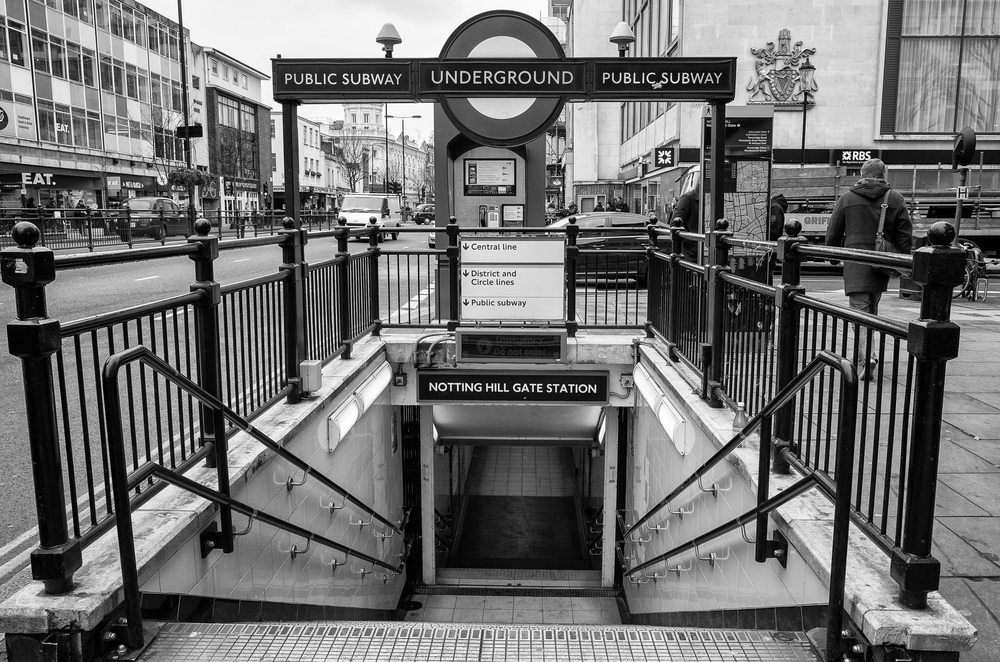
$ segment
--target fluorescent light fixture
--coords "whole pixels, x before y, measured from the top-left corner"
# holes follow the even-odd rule
[[[328,419],[328,428],[327,451],[332,452],[363,415],[390,385],[392,380],[392,370],[387,362],[383,362],[334,412]]]
[[[693,436],[685,419],[676,407],[674,407],[647,370],[643,365],[637,364],[634,369],[633,376],[635,385],[681,456],[686,455],[691,449],[693,442]]]
[[[607,413],[606,409],[602,409],[597,435],[597,441],[600,447],[603,447],[606,441],[607,431]]]

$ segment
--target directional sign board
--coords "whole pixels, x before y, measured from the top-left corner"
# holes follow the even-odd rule
[[[564,245],[562,237],[480,237],[461,241],[461,318],[470,321],[524,321],[551,322],[564,320]]]

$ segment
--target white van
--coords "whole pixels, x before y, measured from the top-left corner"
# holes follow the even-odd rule
[[[368,226],[370,218],[374,216],[380,228],[400,228],[402,223],[399,197],[373,193],[348,193],[343,196],[339,216],[346,219],[346,223],[348,227],[356,228]],[[398,232],[387,233],[390,238],[394,240],[398,238]]]

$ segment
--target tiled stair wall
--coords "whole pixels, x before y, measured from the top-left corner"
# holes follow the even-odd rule
[[[345,608],[340,613],[372,617],[395,609],[405,580],[404,575],[383,579],[386,574],[381,568],[363,576],[358,572],[371,566],[351,557],[342,565],[344,554],[313,542],[307,552],[293,557],[291,549],[303,550],[307,542],[255,520],[247,534],[236,539],[236,550],[229,555],[216,551],[203,560],[196,534],[142,586],[143,593],[194,596],[223,600]],[[289,443],[287,448],[391,521],[400,521],[402,505],[402,477],[397,416],[385,393],[364,415],[332,452],[327,452],[324,431],[331,408],[313,425]],[[233,486],[234,498],[369,555],[398,565],[404,544],[399,534],[382,541],[373,534],[386,531],[379,523],[363,527],[350,523],[370,519],[350,504],[331,513],[329,504],[343,505],[345,498],[311,478],[288,491],[286,480],[302,481],[302,472],[274,456],[265,465],[250,475],[242,484]],[[234,513],[235,529],[244,529],[248,519]]]

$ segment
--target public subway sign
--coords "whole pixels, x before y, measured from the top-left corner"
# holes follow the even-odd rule
[[[418,403],[491,403],[522,402],[560,404],[609,404],[609,373],[597,371],[521,371],[509,372],[437,370],[433,371],[417,371]]]
[[[684,58],[550,58],[428,59],[399,60],[391,59],[272,59],[274,100],[282,101],[340,102],[366,100],[387,100],[434,101],[441,97],[559,97],[588,100],[642,99],[699,100],[732,100],[735,95],[736,58]]]

